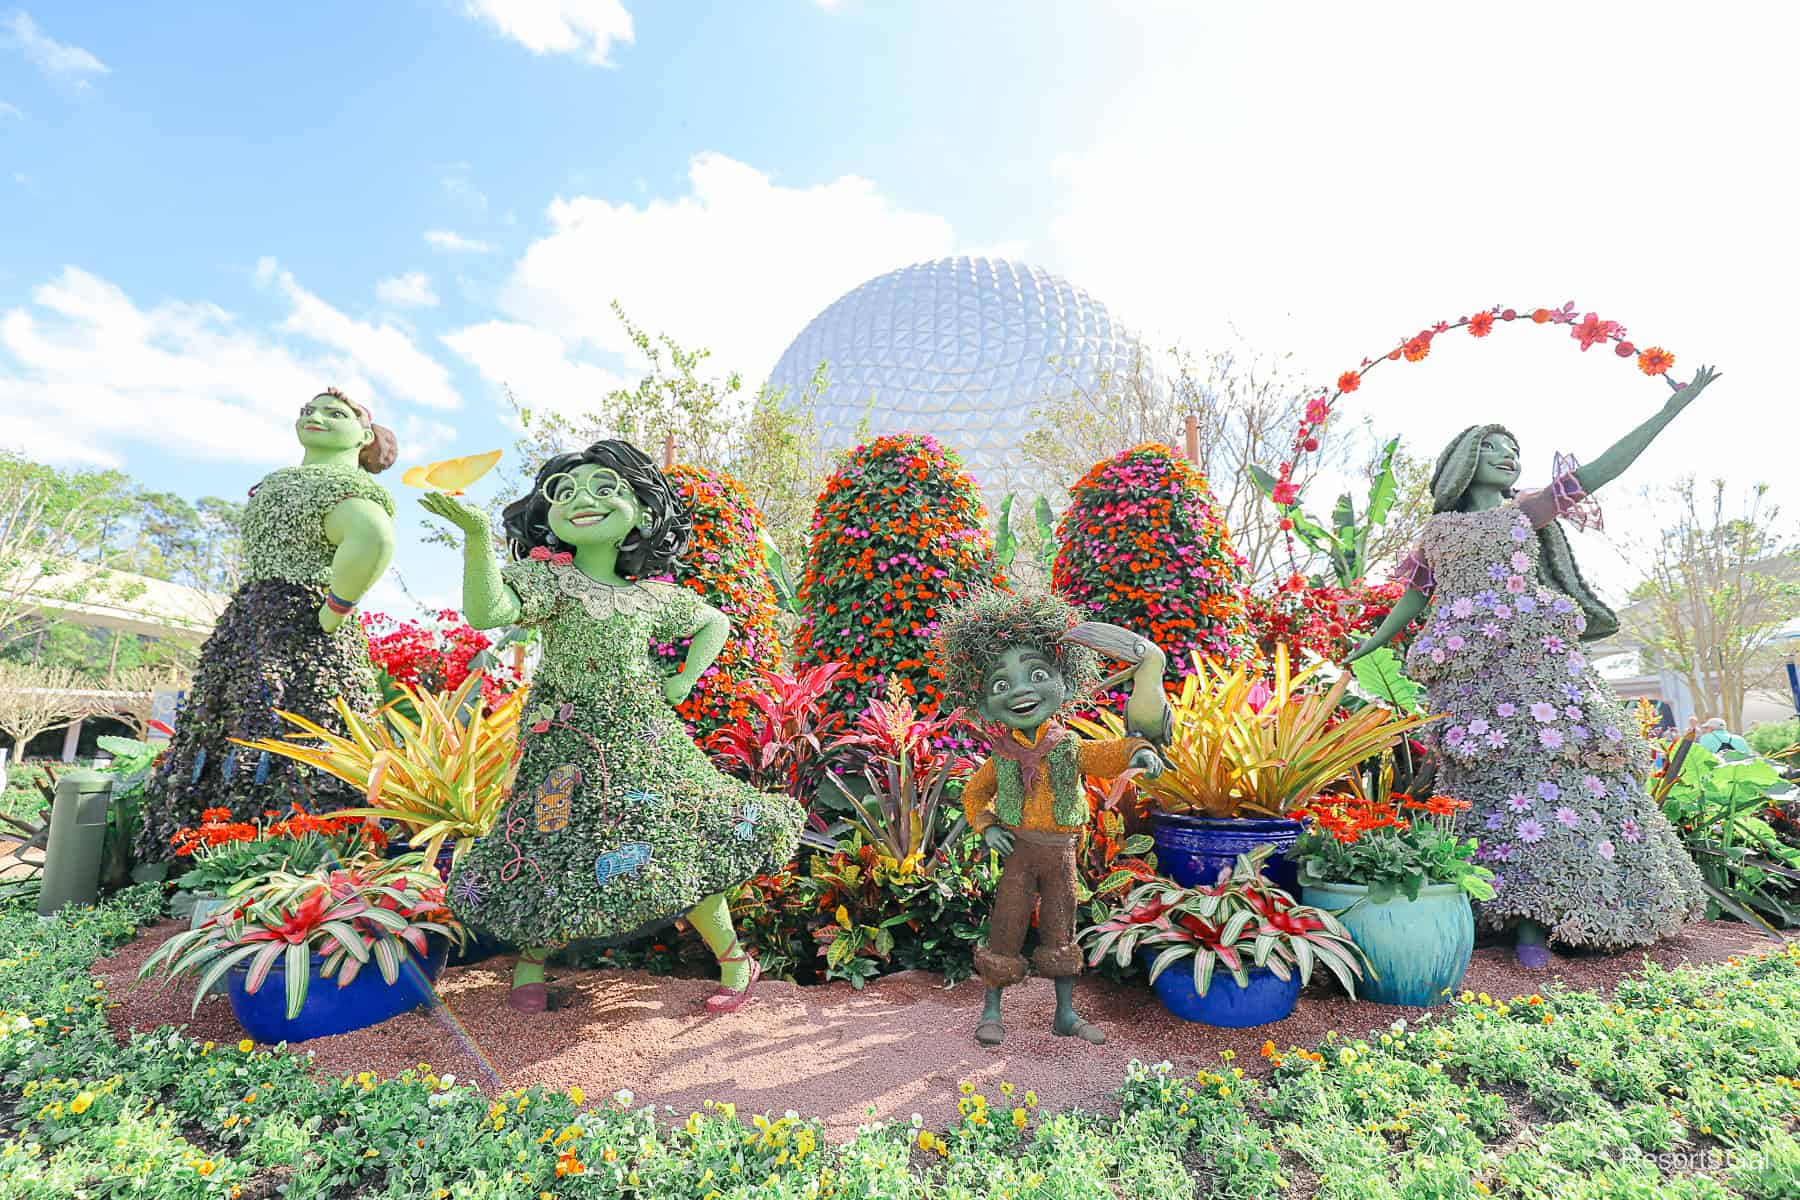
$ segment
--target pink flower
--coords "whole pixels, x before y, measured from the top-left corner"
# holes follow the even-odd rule
[[[1458,619],[1466,619],[1473,614],[1474,609],[1473,600],[1466,596],[1457,598],[1451,606],[1452,615]]]
[[[1556,821],[1566,828],[1573,829],[1580,825],[1580,817],[1573,809],[1563,805],[1557,809],[1554,815]]]
[[[1446,639],[1446,647],[1453,652],[1460,651],[1466,644],[1465,639],[1459,635],[1453,635]]]
[[[1603,860],[1612,861],[1616,852],[1614,844],[1611,840],[1602,840],[1595,847],[1596,854]]]
[[[1520,841],[1529,844],[1534,844],[1542,840],[1546,832],[1545,826],[1534,818],[1528,818],[1517,825],[1516,835]]]
[[[1306,419],[1308,423],[1316,425],[1324,422],[1329,415],[1330,411],[1329,398],[1321,396],[1309,401],[1306,408]],[[1355,389],[1342,389],[1348,391]]]
[[[1510,718],[1515,715],[1517,708],[1512,702],[1503,702],[1496,706],[1496,713],[1500,718],[1505,719]]]
[[[1516,596],[1522,594],[1526,589],[1526,580],[1520,575],[1515,574],[1508,576],[1505,586],[1508,593]]]
[[[1271,490],[1271,498],[1275,504],[1282,506],[1291,506],[1298,502],[1299,494],[1298,486],[1290,481],[1277,482]]]
[[[1627,842],[1635,844],[1641,841],[1642,835],[1642,829],[1633,818],[1627,818],[1622,824],[1621,829],[1622,835]]]
[[[1489,746],[1495,748],[1504,748],[1508,743],[1507,735],[1501,730],[1496,728],[1487,733],[1487,741]]]
[[[1539,740],[1541,745],[1547,749],[1560,749],[1564,743],[1564,735],[1554,727],[1545,727],[1539,731]]]
[[[1515,572],[1523,572],[1529,568],[1529,560],[1526,554],[1522,551],[1515,551],[1510,558],[1510,563]]]
[[[1501,620],[1509,619],[1512,614],[1512,609],[1508,606],[1504,604],[1499,604],[1494,607],[1494,615]]]
[[[1556,720],[1557,712],[1553,705],[1541,701],[1533,704],[1530,711],[1534,719],[1542,723],[1548,723]]]
[[[1595,775],[1586,775],[1583,780],[1584,787],[1596,798],[1603,798],[1606,794],[1606,785]]]
[[[1625,329],[1616,322],[1601,320],[1596,314],[1589,312],[1582,321],[1573,328],[1571,336],[1580,343],[1580,349],[1584,352],[1594,345],[1604,342],[1616,335],[1622,335]]]
[[[1508,805],[1515,814],[1529,811],[1533,806],[1533,800],[1521,791],[1510,794],[1507,801]]]

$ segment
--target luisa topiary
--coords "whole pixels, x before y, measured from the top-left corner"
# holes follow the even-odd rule
[[[699,741],[751,710],[748,693],[757,686],[757,670],[777,668],[781,659],[776,600],[762,554],[763,517],[738,482],[729,475],[694,466],[676,465],[663,472],[692,514],[692,535],[687,549],[676,564],[671,577],[730,618],[731,630],[717,659],[677,710]],[[686,642],[654,646],[654,652],[671,672],[686,655]]]
[[[977,583],[1004,586],[979,492],[957,457],[930,435],[900,434],[880,437],[849,452],[827,481],[815,508],[807,566],[800,592],[804,618],[794,653],[801,665],[842,661],[858,706],[883,693],[891,677],[925,714],[937,714],[943,701],[942,666],[932,645],[939,612]]]
[[[1191,673],[1191,653],[1223,662],[1237,662],[1255,649],[1244,618],[1245,564],[1234,548],[1204,475],[1166,446],[1145,443],[1099,463],[1071,488],[1071,503],[1058,524],[1059,548],[1052,575],[1055,589],[1096,618],[1141,631],[1166,651],[1172,680]]]

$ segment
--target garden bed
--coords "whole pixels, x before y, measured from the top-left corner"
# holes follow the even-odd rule
[[[1089,977],[1079,986],[1078,1005],[1109,1034],[1104,1048],[1048,1034],[1054,998],[1049,981],[1033,979],[1007,993],[1007,1042],[993,1051],[972,1042],[982,994],[977,980],[944,989],[940,977],[911,971],[878,979],[858,992],[844,983],[808,988],[769,980],[759,984],[756,1001],[729,1017],[704,1019],[693,1011],[713,982],[619,970],[564,972],[557,986],[568,989],[569,1006],[542,1017],[524,1018],[503,1007],[513,960],[504,958],[445,972],[438,984],[445,1011],[407,1014],[378,1027],[305,1043],[319,1071],[337,1078],[369,1070],[385,1078],[423,1063],[496,1094],[534,1084],[604,1095],[622,1088],[684,1116],[708,1099],[733,1103],[746,1112],[797,1110],[822,1121],[829,1136],[841,1140],[870,1118],[905,1120],[916,1111],[936,1128],[954,1120],[957,1083],[1009,1081],[1057,1110],[1107,1111],[1129,1061],[1169,1061],[1182,1072],[1219,1067],[1221,1050],[1252,1074],[1266,1068],[1258,1052],[1264,1041],[1313,1047],[1331,1030],[1358,1034],[1422,1012],[1351,1001],[1315,986],[1288,1021],[1256,1029],[1224,1030],[1189,1024],[1168,1016],[1147,989]],[[93,971],[115,1003],[107,1019],[117,1035],[182,1024],[194,1038],[228,1044],[243,1036],[223,998],[211,998],[190,1018],[191,987],[134,982],[140,963],[179,926],[164,922],[96,964]],[[1463,986],[1498,997],[1550,990],[1555,984],[1608,995],[1617,981],[1643,967],[1644,953],[1556,958],[1546,973],[1519,970],[1506,948],[1478,949]],[[1665,966],[1714,963],[1771,948],[1775,943],[1740,923],[1700,922],[1653,948],[1648,958]]]

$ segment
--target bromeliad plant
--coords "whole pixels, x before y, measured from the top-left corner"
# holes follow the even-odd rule
[[[1165,811],[1196,813],[1209,816],[1289,816],[1328,789],[1355,777],[1362,762],[1391,750],[1409,732],[1430,719],[1420,714],[1398,714],[1376,705],[1345,713],[1339,705],[1351,681],[1347,674],[1325,687],[1316,680],[1325,663],[1292,672],[1286,647],[1278,646],[1271,672],[1263,678],[1244,665],[1230,670],[1194,655],[1193,669],[1171,701],[1174,713],[1173,736],[1167,750],[1170,768],[1157,778],[1137,781],[1140,792]],[[1125,732],[1120,717],[1102,711],[1096,719],[1076,719],[1070,724],[1091,737],[1119,737]]]
[[[1454,884],[1475,901],[1493,899],[1492,871],[1473,862],[1478,841],[1457,836],[1456,814],[1470,807],[1468,802],[1437,794],[1422,800],[1391,791],[1394,770],[1391,759],[1374,772],[1373,787],[1357,787],[1354,794],[1321,796],[1297,814],[1308,822],[1288,856],[1298,863],[1301,884],[1349,883],[1367,888],[1367,900],[1375,905],[1400,896],[1415,901],[1427,884]]]
[[[1291,895],[1264,879],[1260,873],[1273,848],[1265,844],[1244,856],[1212,886],[1185,888],[1160,878],[1135,888],[1104,921],[1082,930],[1078,937],[1094,967],[1111,955],[1118,965],[1127,966],[1140,951],[1154,954],[1149,974],[1152,984],[1165,971],[1184,963],[1192,970],[1196,991],[1204,997],[1221,965],[1241,987],[1249,985],[1249,971],[1263,967],[1285,982],[1297,971],[1304,986],[1318,965],[1328,968],[1352,999],[1366,961],[1343,926],[1329,912],[1297,903]]]
[[[139,978],[160,970],[170,977],[197,976],[194,1010],[216,982],[236,966],[245,967],[245,991],[258,992],[278,962],[283,966],[288,1019],[297,1017],[307,998],[314,956],[320,956],[319,976],[347,986],[371,960],[389,984],[396,982],[403,964],[429,954],[428,938],[435,934],[461,945],[465,933],[445,907],[442,881],[419,855],[395,859],[365,858],[345,867],[302,874],[274,871],[254,886],[240,884],[238,903],[215,914],[198,927],[170,938],[143,964]]]
[[[453,841],[455,857],[492,829],[508,796],[515,771],[518,728],[528,689],[517,689],[489,713],[477,702],[483,677],[475,673],[450,693],[425,693],[402,683],[401,692],[419,716],[414,721],[389,705],[372,718],[359,715],[340,698],[333,704],[348,733],[342,737],[297,714],[277,714],[299,730],[286,739],[268,738],[243,744],[307,764],[362,790],[370,806],[343,810],[340,814],[395,822],[411,831],[410,845],[424,848],[427,862],[434,862],[446,841]]]

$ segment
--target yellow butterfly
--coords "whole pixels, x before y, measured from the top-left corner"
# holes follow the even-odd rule
[[[402,476],[402,483],[415,487],[435,489],[457,495],[487,473],[502,457],[502,450],[494,450],[485,453],[449,459],[424,466],[409,467]]]

